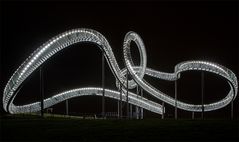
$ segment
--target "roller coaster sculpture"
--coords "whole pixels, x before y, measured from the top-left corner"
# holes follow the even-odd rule
[[[10,78],[5,87],[3,95],[3,104],[4,110],[12,114],[17,113],[35,112],[41,110],[41,102],[36,102],[19,106],[14,105],[13,101],[21,87],[23,82],[38,68],[51,57],[61,50],[75,43],[88,42],[95,44],[99,47],[104,54],[105,59],[107,60],[108,64],[116,79],[116,87],[124,86],[122,88],[132,89],[138,86],[151,95],[168,104],[187,111],[200,112],[204,109],[204,111],[213,111],[224,107],[236,98],[238,90],[238,83],[235,74],[227,68],[218,64],[205,61],[187,61],[177,64],[173,73],[160,72],[146,67],[147,58],[144,43],[138,34],[132,31],[127,33],[124,39],[123,48],[124,61],[126,66],[124,69],[120,69],[114,55],[111,47],[107,40],[103,35],[96,31],[91,29],[79,28],[81,29],[75,29],[65,32],[54,37],[35,50],[19,67]],[[171,81],[179,80],[181,72],[189,71],[190,70],[199,70],[214,73],[225,78],[230,86],[230,90],[226,97],[216,102],[208,104],[200,105],[190,104],[177,100],[158,90],[143,79],[144,75],[146,75],[160,79]],[[44,109],[68,99],[80,96],[89,95],[93,95],[102,96],[103,88],[86,87],[88,88],[79,88],[63,92],[55,95],[44,100]],[[143,97],[138,97],[136,93],[128,92],[128,101],[129,103],[147,110],[160,114],[164,113],[162,105],[154,102]],[[131,41],[135,42],[140,53],[140,66],[135,66],[131,58],[130,45]],[[104,89],[106,98],[107,97],[120,100],[120,92],[107,89]],[[126,101],[126,89],[123,89],[122,94],[122,101]],[[131,75],[132,79],[128,81],[126,77],[126,71]]]

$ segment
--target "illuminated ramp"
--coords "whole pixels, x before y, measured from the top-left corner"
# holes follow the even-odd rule
[[[210,111],[222,108],[229,104],[232,100],[236,98],[238,90],[238,83],[235,74],[227,68],[217,64],[204,61],[187,61],[177,64],[173,73],[168,73],[157,71],[146,67],[147,57],[145,47],[143,42],[139,35],[134,32],[128,32],[125,37],[123,47],[124,59],[126,68],[120,69],[109,43],[108,42],[105,37],[98,32],[90,29],[81,28],[68,31],[54,37],[35,50],[19,67],[10,78],[4,90],[3,97],[3,104],[4,110],[10,113],[22,113],[39,111],[41,108],[40,102],[34,102],[30,104],[19,106],[14,105],[14,99],[16,96],[26,78],[40,66],[51,57],[61,50],[68,47],[71,45],[76,43],[87,42],[93,43],[102,50],[110,68],[116,79],[116,87],[119,88],[120,84],[125,88],[132,89],[138,86],[154,97],[167,103],[173,106],[177,105],[178,108],[188,111],[200,112],[204,107],[204,111]],[[230,91],[223,99],[209,104],[199,105],[184,103],[179,100],[175,101],[175,99],[162,92],[151,85],[143,79],[144,75],[148,75],[156,78],[170,81],[174,81],[180,78],[180,72],[189,71],[191,70],[200,70],[214,73],[225,78],[230,86]],[[44,108],[46,108],[68,99],[85,95],[96,95],[101,96],[103,89],[99,88],[90,87],[88,88],[78,88],[60,93],[44,100]],[[161,105],[140,96],[129,91],[129,103],[159,114],[162,114],[164,110]],[[130,44],[132,41],[136,43],[140,53],[140,66],[134,66],[131,56],[130,48]],[[105,96],[111,98],[119,100],[120,98],[120,92],[107,89],[105,89]],[[127,69],[133,79],[129,81],[127,87],[126,71]],[[126,102],[126,90],[123,88],[122,100]]]

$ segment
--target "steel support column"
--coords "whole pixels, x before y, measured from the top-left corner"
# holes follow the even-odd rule
[[[234,113],[233,115],[234,111],[233,104],[233,99],[231,102],[231,118],[233,121]]]
[[[140,107],[136,106],[136,111],[135,109],[136,113],[136,119],[139,119],[139,108]],[[139,89],[138,84],[136,89],[137,99],[139,95]]]
[[[68,100],[67,98],[65,102],[66,104],[66,113],[67,117],[69,115],[69,111],[68,108],[69,110],[68,105]]]
[[[140,118],[143,119],[144,117],[144,112],[142,111],[144,111],[142,107],[140,109]],[[143,89],[141,87],[141,97],[143,97]]]
[[[127,109],[126,107],[127,114],[126,112],[127,115],[127,118],[129,118],[129,109],[128,96],[128,79],[129,75],[128,74],[128,69],[127,71],[126,77],[127,81],[126,92],[126,99],[127,107],[126,105]]]
[[[120,102],[121,101],[117,100],[117,117],[119,120],[120,116],[120,110],[119,112],[120,108]]]
[[[130,119],[134,118],[133,117],[133,105],[131,104],[129,104],[130,108]]]
[[[177,80],[175,80],[175,117],[176,121],[178,117],[177,114]]]
[[[201,95],[202,109],[201,118],[204,119],[204,73],[202,70],[201,75]]]
[[[102,50],[102,90],[103,88],[102,93],[102,117],[105,118],[105,62],[104,53]]]
[[[120,83],[120,119],[122,119],[122,85]]]
[[[40,88],[41,102],[41,117],[44,117],[44,81],[43,72],[43,68],[41,65],[40,70]]]
[[[162,114],[162,118],[163,120],[165,116],[164,115],[165,111],[164,106],[165,108],[164,102],[162,102],[162,112],[163,110]]]

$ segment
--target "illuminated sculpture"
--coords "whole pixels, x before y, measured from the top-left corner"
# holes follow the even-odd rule
[[[140,87],[151,95],[173,106],[177,105],[178,108],[188,111],[201,112],[203,107],[205,111],[210,111],[222,108],[229,104],[234,98],[235,100],[238,90],[238,83],[235,74],[230,70],[220,65],[213,63],[202,61],[187,61],[176,64],[174,73],[170,73],[160,72],[146,67],[147,58],[146,55],[146,51],[142,40],[139,35],[133,32],[130,32],[126,34],[123,47],[124,59],[126,67],[125,69],[120,69],[118,65],[112,50],[106,38],[98,32],[90,29],[81,29],[76,29],[68,31],[54,37],[33,52],[20,66],[14,73],[9,80],[4,90],[3,97],[3,104],[4,110],[10,113],[22,113],[39,111],[41,108],[40,102],[37,102],[21,106],[14,105],[13,101],[21,87],[21,85],[26,78],[49,58],[61,50],[75,43],[84,42],[88,42],[96,44],[102,51],[116,79],[116,85],[119,89],[120,83],[124,88],[133,89],[138,85]],[[201,105],[188,104],[175,99],[158,90],[145,81],[143,78],[145,74],[157,78],[170,81],[174,81],[180,78],[180,73],[189,70],[200,70],[215,73],[225,78],[230,86],[230,90],[227,96],[221,100],[213,103]],[[86,95],[102,95],[103,88],[77,88],[79,89],[70,90],[53,96],[44,100],[44,109],[70,98]],[[160,114],[164,113],[161,105],[142,97],[138,97],[135,93],[129,92],[128,97],[130,103],[156,113]],[[140,53],[140,66],[134,66],[130,52],[130,44],[133,40],[136,43]],[[120,92],[107,89],[105,89],[105,96],[114,99],[120,99]],[[127,78],[125,77],[127,70],[134,80],[128,81],[128,88],[127,85]],[[126,102],[126,90],[123,88],[122,100]]]

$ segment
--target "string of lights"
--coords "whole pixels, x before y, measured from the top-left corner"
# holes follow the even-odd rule
[[[51,57],[61,50],[68,47],[73,44],[83,42],[88,42],[96,44],[101,49],[110,68],[116,79],[116,87],[120,88],[120,83],[123,87],[122,96],[122,101],[126,101],[126,89],[133,89],[138,86],[140,87],[149,94],[162,101],[173,106],[177,105],[177,108],[188,111],[201,112],[203,108],[206,111],[213,111],[224,107],[236,98],[238,90],[238,83],[235,74],[229,69],[221,65],[205,61],[187,61],[177,64],[173,73],[160,72],[147,67],[147,56],[145,47],[142,39],[136,32],[128,32],[125,37],[123,47],[124,60],[126,68],[120,69],[111,47],[109,43],[105,37],[97,31],[90,29],[81,28],[79,29],[75,29],[65,32],[54,37],[35,50],[19,67],[10,78],[5,87],[3,95],[3,106],[4,110],[12,114],[17,113],[35,112],[41,110],[41,106],[40,102],[36,102],[19,106],[14,105],[14,99],[26,79],[45,62]],[[214,73],[225,78],[230,86],[230,90],[226,97],[216,102],[202,105],[192,104],[186,103],[175,99],[157,89],[151,85],[145,80],[142,78],[146,75],[169,81],[174,81],[180,79],[180,73],[193,70],[196,70]],[[101,96],[102,94],[103,88],[87,87],[89,88],[78,88],[60,93],[44,100],[44,109],[68,99],[85,95],[96,95]],[[165,109],[159,104],[143,97],[139,97],[135,94],[129,91],[128,98],[129,103],[159,114],[162,114]],[[130,45],[132,41],[136,43],[140,54],[140,66],[135,66],[132,59],[130,49]],[[105,96],[114,99],[120,100],[120,92],[107,89],[105,89]],[[132,79],[127,82],[126,74],[128,71]]]

